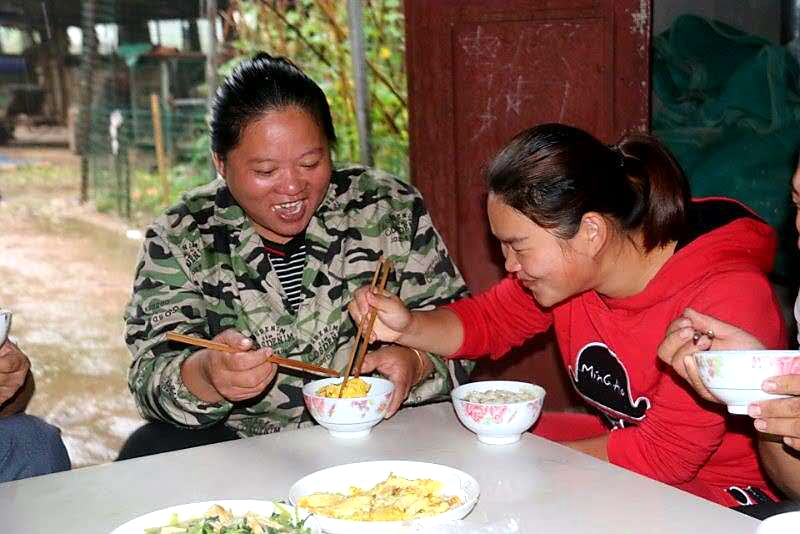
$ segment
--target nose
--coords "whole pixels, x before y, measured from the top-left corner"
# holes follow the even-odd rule
[[[503,246],[503,251],[505,259],[504,266],[505,270],[510,273],[514,273],[519,271],[521,267],[516,255],[511,247]]]
[[[295,195],[301,193],[304,189],[306,184],[299,171],[293,168],[287,168],[282,174],[276,188],[279,193],[287,195]]]

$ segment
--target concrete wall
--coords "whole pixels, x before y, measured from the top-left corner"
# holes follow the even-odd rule
[[[693,14],[719,20],[746,32],[758,35],[779,43],[781,38],[781,0],[653,0],[653,28],[654,34],[660,33],[668,28],[676,17],[682,14]]]

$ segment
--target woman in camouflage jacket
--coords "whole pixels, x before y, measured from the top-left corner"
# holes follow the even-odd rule
[[[417,309],[433,308],[464,296],[466,288],[416,190],[385,173],[361,167],[333,170],[330,150],[336,139],[326,98],[318,86],[288,60],[261,54],[242,63],[225,81],[216,95],[211,120],[212,155],[221,179],[187,193],[182,201],[157,219],[147,231],[126,316],[126,341],[134,358],[128,381],[143,417],[164,423],[144,427],[135,433],[123,449],[120,459],[240,436],[263,434],[310,424],[300,390],[309,377],[277,367],[267,359],[271,352],[342,371],[346,364],[356,328],[346,311],[353,292],[370,280],[382,254],[395,264],[386,288]],[[467,374],[462,364],[386,343],[367,355],[361,372],[378,371],[396,384],[390,414],[404,401],[415,403],[443,397]],[[169,343],[164,336],[171,331],[219,341],[241,349],[237,354],[188,348]],[[212,428],[212,435],[185,431]]]

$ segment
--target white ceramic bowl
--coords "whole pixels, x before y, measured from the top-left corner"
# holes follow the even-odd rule
[[[800,512],[796,511],[779,514],[768,518],[761,523],[758,528],[757,534],[787,534],[800,532]]]
[[[449,524],[468,515],[475,505],[479,497],[480,489],[477,480],[469,474],[454,468],[438,464],[410,461],[382,460],[340,465],[321,470],[308,475],[297,481],[289,490],[289,501],[295,505],[305,496],[319,492],[326,492],[347,494],[352,486],[366,490],[387,479],[391,473],[408,479],[431,479],[440,481],[442,485],[441,493],[448,496],[457,495],[461,500],[461,505],[438,515],[413,520],[409,522],[397,521],[356,521],[330,518],[318,514],[314,515],[324,532],[334,534],[387,534],[416,532],[420,528],[427,532],[436,532],[436,525]]]
[[[454,408],[459,419],[468,429],[476,433],[479,440],[484,443],[496,445],[509,444],[519,441],[521,434],[529,429],[539,417],[545,397],[545,391],[542,387],[525,382],[507,381],[481,381],[462,385],[452,391],[451,395]],[[502,404],[486,404],[468,401],[463,398],[471,392],[484,392],[489,390],[503,390],[517,393],[526,392],[535,395],[533,400]]]
[[[12,312],[7,310],[0,310],[0,347],[6,340],[11,326],[12,316]]]
[[[148,528],[168,525],[175,514],[180,522],[197,517],[202,517],[209,508],[214,505],[219,505],[229,510],[235,515],[243,515],[248,512],[253,512],[268,517],[280,512],[275,506],[279,506],[293,514],[295,510],[293,506],[269,501],[251,500],[219,500],[215,501],[198,502],[169,507],[142,515],[129,521],[115,529],[111,534],[141,534]],[[302,510],[296,510],[300,519],[308,518],[304,524],[312,534],[321,534],[321,527],[316,517],[309,517],[309,513]]]
[[[704,351],[695,353],[694,357],[697,364],[701,379],[710,392],[720,400],[727,404],[729,413],[746,414],[748,406],[751,402],[786,397],[782,395],[775,395],[763,392],[761,386],[765,379],[783,374],[800,374],[800,350],[744,350],[740,351]]]
[[[350,398],[327,398],[316,395],[317,391],[324,386],[341,383],[342,378],[338,377],[322,379],[306,384],[303,388],[303,394],[305,403],[311,414],[317,422],[328,430],[332,436],[340,438],[357,438],[366,437],[374,426],[384,418],[395,386],[388,380],[376,377],[362,376],[361,378],[371,386],[369,393],[366,397]]]

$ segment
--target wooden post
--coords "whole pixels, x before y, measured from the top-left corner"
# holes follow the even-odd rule
[[[80,83],[81,88],[80,113],[78,124],[78,144],[81,157],[81,182],[80,199],[82,203],[88,201],[89,178],[90,170],[88,145],[90,140],[92,96],[93,86],[93,71],[97,53],[97,42],[95,30],[97,0],[88,0],[82,3],[83,44]]]
[[[371,144],[369,98],[366,74],[366,57],[365,53],[361,0],[348,0],[347,6],[350,42],[351,46],[351,58],[356,94],[356,115],[359,138],[359,149],[360,163],[371,167],[373,161]]]
[[[208,47],[206,61],[206,80],[208,95],[208,103],[207,108],[210,112],[217,88],[217,34],[216,30],[217,12],[217,0],[205,0],[206,15],[208,22]],[[209,153],[209,170],[212,177],[216,177],[217,172]]]
[[[168,172],[162,132],[161,113],[159,97],[156,93],[151,93],[151,107],[155,149],[159,174],[161,178],[163,200],[165,205],[169,205],[170,193],[170,185],[168,177]]]

